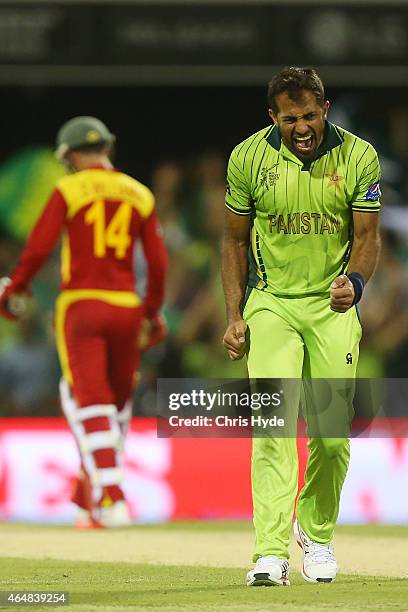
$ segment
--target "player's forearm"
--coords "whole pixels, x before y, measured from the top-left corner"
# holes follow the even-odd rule
[[[165,289],[165,285],[167,273],[167,256],[165,251],[161,250],[157,255],[154,263],[150,262],[148,264],[148,275],[147,288],[144,302],[145,310],[147,318],[154,318],[159,311],[164,301]]]
[[[380,251],[381,242],[378,232],[367,232],[354,237],[348,268],[348,274],[355,272],[359,273],[364,279],[366,283],[370,279],[374,272],[377,265]]]
[[[153,211],[149,218],[144,223],[141,230],[141,238],[145,257],[147,265],[147,286],[144,300],[145,316],[149,319],[153,319],[158,313],[164,301],[165,287],[168,265],[168,259],[167,252],[162,238],[155,211]]]
[[[52,251],[60,235],[64,225],[66,213],[66,204],[59,191],[55,190],[49,200],[44,210],[33,229],[18,263],[11,276],[13,292],[20,292],[25,290],[37,272],[41,267]]]
[[[21,257],[17,266],[10,276],[12,283],[12,291],[18,293],[22,292],[26,289],[37,272],[41,267],[49,254],[48,252],[34,252],[30,250],[25,250]]]
[[[168,257],[166,249],[160,233],[158,229],[156,218],[154,217],[146,223],[142,237],[144,252],[147,264],[147,285],[144,303],[146,317],[150,319],[155,317],[163,304],[165,292],[165,287],[168,265]]]
[[[247,283],[248,271],[248,261],[247,254],[248,244],[247,240],[241,240],[224,233],[222,248],[222,278],[226,307],[226,311],[228,324],[242,317],[242,307]]]

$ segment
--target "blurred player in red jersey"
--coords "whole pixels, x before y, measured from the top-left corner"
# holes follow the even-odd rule
[[[56,301],[55,316],[55,335],[63,376],[60,386],[62,408],[77,442],[81,458],[81,470],[72,500],[79,506],[80,522],[86,525],[113,527],[129,524],[129,516],[122,488],[121,459],[125,435],[131,414],[131,397],[141,352],[162,339],[165,328],[158,312],[163,301],[167,259],[156,216],[154,196],[148,188],[129,176],[113,168],[109,157],[115,137],[102,122],[95,118],[83,116],[73,118],[62,126],[57,136],[57,156],[71,172],[59,181],[34,228],[15,269],[0,289],[0,314],[10,319],[18,318],[18,296],[24,292],[62,234],[61,267],[61,291]],[[133,264],[134,244],[140,238],[147,264],[147,286],[144,301],[136,294]]]

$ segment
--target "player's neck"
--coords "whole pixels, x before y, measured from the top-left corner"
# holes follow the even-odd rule
[[[112,169],[113,165],[107,156],[98,154],[92,155],[94,154],[89,154],[81,160],[77,165],[77,169],[78,171],[92,168],[99,167],[106,169]]]

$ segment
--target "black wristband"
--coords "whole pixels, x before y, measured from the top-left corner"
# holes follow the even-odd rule
[[[353,305],[357,304],[360,300],[363,294],[364,287],[365,285],[365,281],[361,274],[353,272],[347,275],[353,286],[354,290],[354,294]]]

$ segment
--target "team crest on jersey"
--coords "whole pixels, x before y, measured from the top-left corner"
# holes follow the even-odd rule
[[[328,182],[327,186],[330,187],[338,184],[342,181],[343,181],[345,177],[343,176],[338,175],[336,170],[331,171],[333,172],[328,173],[327,172],[325,176],[328,178]]]
[[[280,176],[280,174],[276,171],[279,163],[275,163],[274,165],[269,168],[265,167],[261,168],[260,179],[261,186],[264,186],[268,191],[270,187],[274,187],[276,183]]]
[[[377,182],[373,183],[368,189],[366,195],[365,193],[364,199],[368,201],[377,201],[381,196],[381,192],[378,180]]]

